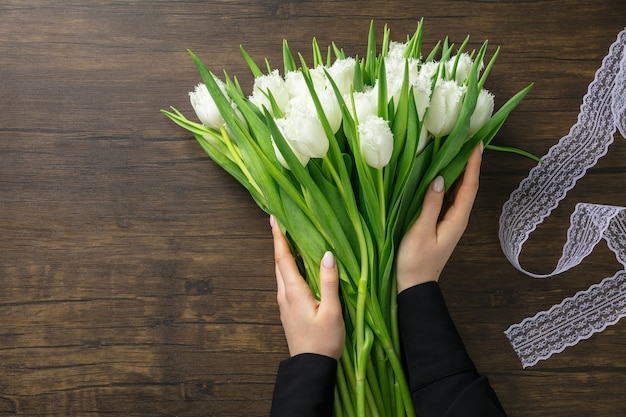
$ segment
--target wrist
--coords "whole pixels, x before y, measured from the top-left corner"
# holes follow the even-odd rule
[[[422,284],[429,282],[438,282],[439,275],[428,274],[416,272],[406,272],[404,273],[398,272],[397,277],[397,292],[399,293],[409,288]]]
[[[437,283],[438,281],[434,279],[430,280],[427,280],[418,282],[404,286],[401,287],[399,284],[398,287],[397,293],[399,294],[405,291],[418,286],[427,284],[432,283]]]

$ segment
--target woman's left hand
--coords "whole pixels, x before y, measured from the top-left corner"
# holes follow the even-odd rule
[[[277,299],[280,311],[280,317],[288,344],[290,355],[294,356],[303,353],[314,353],[338,359],[341,355],[343,349],[345,337],[345,329],[339,297],[339,282],[337,265],[331,252],[326,252],[320,263],[320,301],[315,298],[299,271],[286,239],[274,218],[270,219],[274,241],[275,265],[277,284]]]

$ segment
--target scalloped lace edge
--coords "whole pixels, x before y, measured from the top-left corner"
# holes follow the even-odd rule
[[[542,158],[544,162],[535,166],[503,205],[499,234],[502,249],[507,258],[515,268],[534,278],[547,278],[561,273],[579,264],[593,249],[600,240],[604,239],[619,261],[626,268],[626,207],[579,203],[572,214],[562,255],[554,271],[548,274],[538,274],[523,269],[519,260],[523,245],[535,229],[546,219],[590,168],[607,153],[617,129],[626,138],[626,27],[611,46],[583,99],[577,121],[566,135]],[[601,309],[604,305],[599,294],[625,271],[620,271],[614,276],[592,286],[546,311],[537,313],[504,331],[525,368],[564,350],[616,323],[626,314],[626,308],[617,316],[610,308]],[[584,300],[583,313],[573,314],[571,309]],[[623,300],[616,305],[626,305],[626,289],[621,288]],[[593,322],[592,331],[581,325],[582,321]],[[618,297],[609,302],[620,301]],[[560,329],[568,329],[565,334]]]

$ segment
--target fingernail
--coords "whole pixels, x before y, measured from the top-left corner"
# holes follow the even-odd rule
[[[275,217],[272,215],[270,215],[270,223],[271,227],[274,227],[275,225]]]
[[[444,188],[444,180],[442,176],[437,176],[439,177],[436,177],[432,184],[432,187],[435,192],[442,192]]]
[[[324,255],[322,259],[322,264],[324,268],[329,269],[333,269],[336,265],[334,257],[332,253],[333,252],[327,251]]]
[[[482,154],[484,150],[484,144],[481,140],[480,142],[480,153]]]

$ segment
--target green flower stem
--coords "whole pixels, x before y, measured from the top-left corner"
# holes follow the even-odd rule
[[[367,263],[365,263],[365,273],[361,275],[358,284],[357,309],[356,322],[356,372],[356,385],[357,415],[360,417],[364,417],[365,404],[364,399],[364,391],[365,369],[364,363],[367,359],[367,355],[364,355],[365,341],[365,305],[367,297]]]
[[[399,356],[399,351],[396,351],[392,340],[387,328],[384,324],[384,321],[378,305],[370,299],[367,300],[368,312],[367,317],[371,328],[378,338],[388,358],[390,366],[393,369],[396,380],[399,386],[407,416],[412,417],[416,415],[413,407],[410,391]]]
[[[384,181],[383,172],[383,168],[376,170],[378,193],[379,204],[382,236],[386,236],[386,222],[387,218],[386,211],[386,199]],[[379,241],[379,252],[384,245],[384,241]]]
[[[389,369],[387,366],[385,353],[379,342],[375,342],[374,347],[374,352],[376,360],[376,370],[374,371],[372,364],[372,373],[376,372],[378,376],[376,382],[379,384],[376,390],[380,397],[381,406],[378,407],[387,415],[391,415],[391,410],[387,407],[391,407],[391,400],[389,388],[390,384],[390,381],[388,377]]]
[[[363,330],[363,340],[357,340],[356,384],[356,393],[357,415],[359,417],[366,417],[366,393],[367,389],[366,382],[366,378],[367,364],[370,358],[370,354],[374,339],[374,335],[372,331],[369,327],[364,327],[364,321],[357,323],[357,327],[360,323]]]
[[[233,158],[233,161],[238,165],[248,181],[258,194],[263,195],[263,192],[250,173],[241,157],[241,153],[234,147],[232,142],[229,137],[227,132],[224,127],[221,127],[220,130],[224,142]]]
[[[310,195],[307,191],[305,187],[301,184],[301,195],[306,207],[309,209],[308,216],[310,220],[320,233],[327,242],[331,242],[332,240],[328,234],[325,228],[323,228],[317,217],[312,213],[310,208],[313,207],[310,197]],[[312,271],[314,271],[318,268],[317,268]]]
[[[434,138],[434,146],[432,155],[432,159],[435,159],[439,151],[441,143],[441,138],[442,137],[438,136]]]
[[[369,384],[366,387],[365,395],[367,404],[368,406],[367,411],[367,415],[373,417],[380,417],[381,415],[379,411],[378,405],[376,404],[372,390]],[[376,392],[375,389],[374,392]]]
[[[404,401],[403,398],[400,385],[396,382],[395,384],[394,382],[394,391],[396,400],[395,402],[397,409],[396,407],[395,413],[396,417],[404,417],[406,416],[405,411],[405,407],[402,406]],[[391,414],[392,416],[395,414]]]
[[[374,365],[374,361],[377,366],[381,363],[375,355],[375,361],[369,360],[367,364],[366,377],[370,388],[372,392],[373,398],[377,409],[384,412],[385,406],[384,407],[385,401],[383,397],[381,389],[381,385],[379,381],[379,375],[377,374],[377,370]],[[376,352],[376,346],[377,344],[375,340],[372,349]]]
[[[329,171],[344,201],[350,201],[354,199],[353,197],[349,200],[345,189],[344,184],[341,179],[330,159],[327,154],[322,157],[325,165]]]
[[[388,416],[394,416],[401,412],[403,416],[405,415],[404,410],[401,403],[398,399],[397,392],[398,394],[398,386],[396,382],[393,374],[393,370],[389,366],[387,367],[388,373],[388,380],[390,384],[387,388],[389,395],[390,399],[392,398],[396,401],[390,401],[390,409],[388,412]],[[390,383],[393,381],[393,384]]]
[[[341,403],[336,400],[335,400],[333,404],[333,417],[343,417],[344,415],[343,410],[341,406]],[[335,389],[335,397],[336,399],[341,397],[340,396],[339,390],[336,386]],[[339,379],[339,374],[338,377]]]
[[[349,216],[356,232],[359,245],[361,269],[357,290],[356,321],[355,335],[356,339],[356,382],[355,380],[357,415],[359,417],[365,417],[366,403],[366,373],[373,341],[373,335],[371,329],[365,327],[365,317],[366,301],[368,297],[369,260],[368,256],[367,243],[357,208],[349,204],[347,208]],[[338,175],[329,159],[326,156],[324,160],[339,190],[345,201],[350,201],[344,196],[346,195],[345,186]]]
[[[391,326],[390,311],[391,302],[395,295],[392,288],[393,284],[392,280],[393,276],[394,254],[393,233],[395,222],[395,220],[387,220],[387,231],[385,241],[378,256],[379,262],[382,264],[379,268],[379,272],[380,278],[376,294],[380,302],[380,308],[385,322],[387,326]]]
[[[391,281],[391,291],[389,312],[390,314],[390,320],[391,336],[395,352],[400,352],[400,341],[398,319],[397,292],[397,280],[395,275]]]
[[[350,350],[346,344],[344,347],[341,359],[342,366],[345,372],[346,381],[350,390],[354,391],[356,384],[356,375],[354,371],[354,363],[352,355]],[[355,392],[350,392],[351,395],[350,398],[351,401],[356,398]]]
[[[355,375],[350,365],[346,363],[350,361],[342,358],[341,362],[338,367],[337,392],[338,390],[339,397],[335,399],[335,409],[339,408],[346,412],[341,414],[347,417],[356,417],[355,412],[355,406],[352,401],[354,397],[350,389],[351,384],[347,380],[351,375]],[[344,353],[343,357],[348,357]]]

